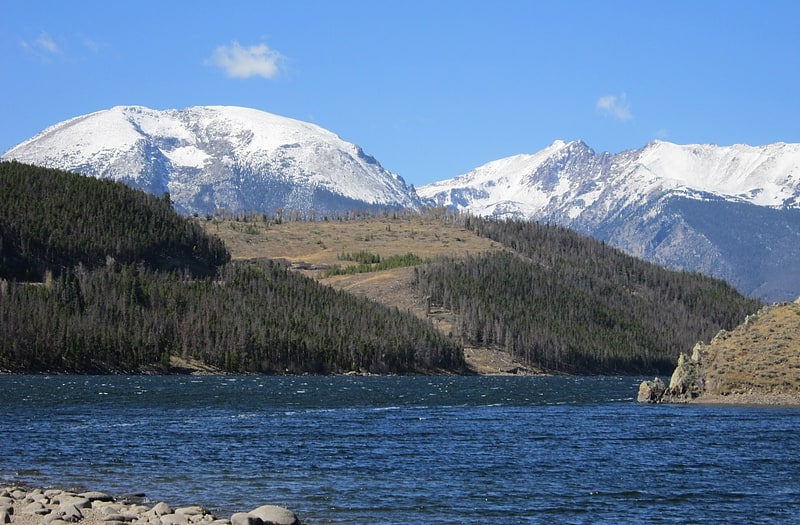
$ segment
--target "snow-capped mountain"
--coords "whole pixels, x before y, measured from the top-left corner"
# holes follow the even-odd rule
[[[253,109],[227,106],[201,106],[178,110],[155,110],[138,106],[120,106],[78,117],[56,124],[6,152],[1,158],[73,171],[91,176],[113,179],[158,195],[168,192],[175,207],[179,212],[207,214],[219,209],[235,212],[255,211],[271,215],[277,209],[327,213],[371,207],[415,208],[421,204],[413,188],[406,185],[402,178],[384,169],[378,162],[355,145],[318,126]]]
[[[800,166],[800,144],[780,143],[762,146],[677,145],[657,140],[640,149],[615,154],[597,153],[583,143],[557,141],[541,151],[497,160],[455,178],[414,189],[356,146],[315,125],[252,109],[226,106],[201,106],[178,110],[155,110],[138,106],[121,106],[60,122],[3,154],[2,158],[117,180],[158,195],[168,192],[177,211],[210,215],[220,208],[232,212],[255,212],[272,215],[279,209],[318,216],[368,208],[417,208],[425,204],[441,205],[478,214],[550,222],[578,230],[645,259],[670,267],[706,273],[728,280],[742,292],[771,301],[795,299],[800,293]]]
[[[513,217],[554,223],[584,232],[632,254],[669,267],[706,273],[727,279],[742,292],[768,300],[790,300],[800,295],[800,206],[800,144],[774,144],[758,147],[749,146],[677,145],[656,140],[641,149],[614,154],[595,152],[584,143],[557,141],[535,154],[518,155],[494,161],[458,177],[417,188],[418,195],[440,205],[486,216]]]

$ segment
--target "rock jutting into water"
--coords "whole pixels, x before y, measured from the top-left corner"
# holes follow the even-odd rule
[[[700,342],[695,345],[690,356],[681,354],[668,386],[659,378],[641,383],[637,398],[641,403],[703,403],[800,405],[800,299],[790,303],[783,303],[765,307],[756,313],[747,316],[743,323],[730,331],[722,330],[707,344]]]
[[[287,509],[272,505],[264,505],[250,512],[234,513],[230,519],[220,519],[200,506],[191,506],[174,509],[164,502],[160,502],[151,507],[141,504],[142,496],[114,498],[102,492],[91,491],[78,493],[61,490],[28,489],[13,486],[0,489],[0,525],[68,525],[78,523],[82,525],[301,525],[300,521],[294,513]]]
[[[681,353],[679,357],[677,366],[672,375],[668,387],[659,377],[649,381],[643,381],[640,385],[637,397],[637,401],[641,403],[686,403],[700,396],[704,390],[704,381],[701,348],[702,344],[698,343],[694,348],[691,356]]]

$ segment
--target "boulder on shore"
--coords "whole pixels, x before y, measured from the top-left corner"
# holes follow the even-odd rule
[[[201,506],[190,506],[173,509],[162,501],[151,508],[136,502],[118,501],[102,492],[87,492],[79,494],[60,490],[25,489],[20,487],[0,487],[0,525],[70,525],[74,524],[95,525],[99,524],[108,525],[302,525],[294,513],[282,507],[271,505],[265,505],[246,513],[234,513],[230,519],[218,519]]]

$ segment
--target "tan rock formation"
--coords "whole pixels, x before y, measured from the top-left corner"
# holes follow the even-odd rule
[[[743,323],[732,331],[720,331],[707,345],[701,342],[694,346],[691,356],[681,354],[669,384],[659,396],[658,385],[652,381],[642,382],[637,398],[640,402],[653,403],[676,402],[758,404],[800,404],[800,299],[790,303],[783,303],[764,308],[757,313],[747,317]]]

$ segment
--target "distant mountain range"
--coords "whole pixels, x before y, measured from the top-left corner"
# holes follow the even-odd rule
[[[514,156],[491,162],[458,177],[418,188],[418,195],[436,204],[485,216],[518,218],[558,224],[588,234],[642,258],[672,268],[701,272],[728,280],[742,292],[769,301],[792,300],[800,293],[800,144],[774,144],[758,147],[747,146],[677,145],[657,140],[640,149],[615,154],[597,153],[582,142],[556,142],[536,154]]]
[[[118,180],[158,195],[168,192],[177,211],[210,215],[220,208],[234,213],[253,211],[271,216],[279,210],[300,212],[303,216],[337,214],[368,208],[412,208],[435,204],[482,215],[551,222],[583,232],[640,257],[673,268],[697,271],[726,279],[744,293],[769,301],[793,300],[800,292],[800,144],[749,146],[677,145],[659,141],[620,154],[596,153],[583,142],[556,142],[539,152],[496,160],[457,177],[415,189],[353,144],[318,126],[252,109],[225,106],[193,107],[182,110],[156,110],[135,106],[121,106],[60,122],[3,154],[3,158]]]
[[[157,110],[136,106],[119,106],[58,123],[3,154],[3,159],[68,170],[96,177],[109,178],[158,195],[168,192],[177,211],[184,213],[210,214],[221,208],[234,213],[256,211],[271,215],[277,210],[296,210],[305,216],[312,210],[321,214],[372,207],[417,208],[421,201],[402,178],[388,171],[358,147],[315,125],[248,108],[223,106],[192,107],[182,110]]]

